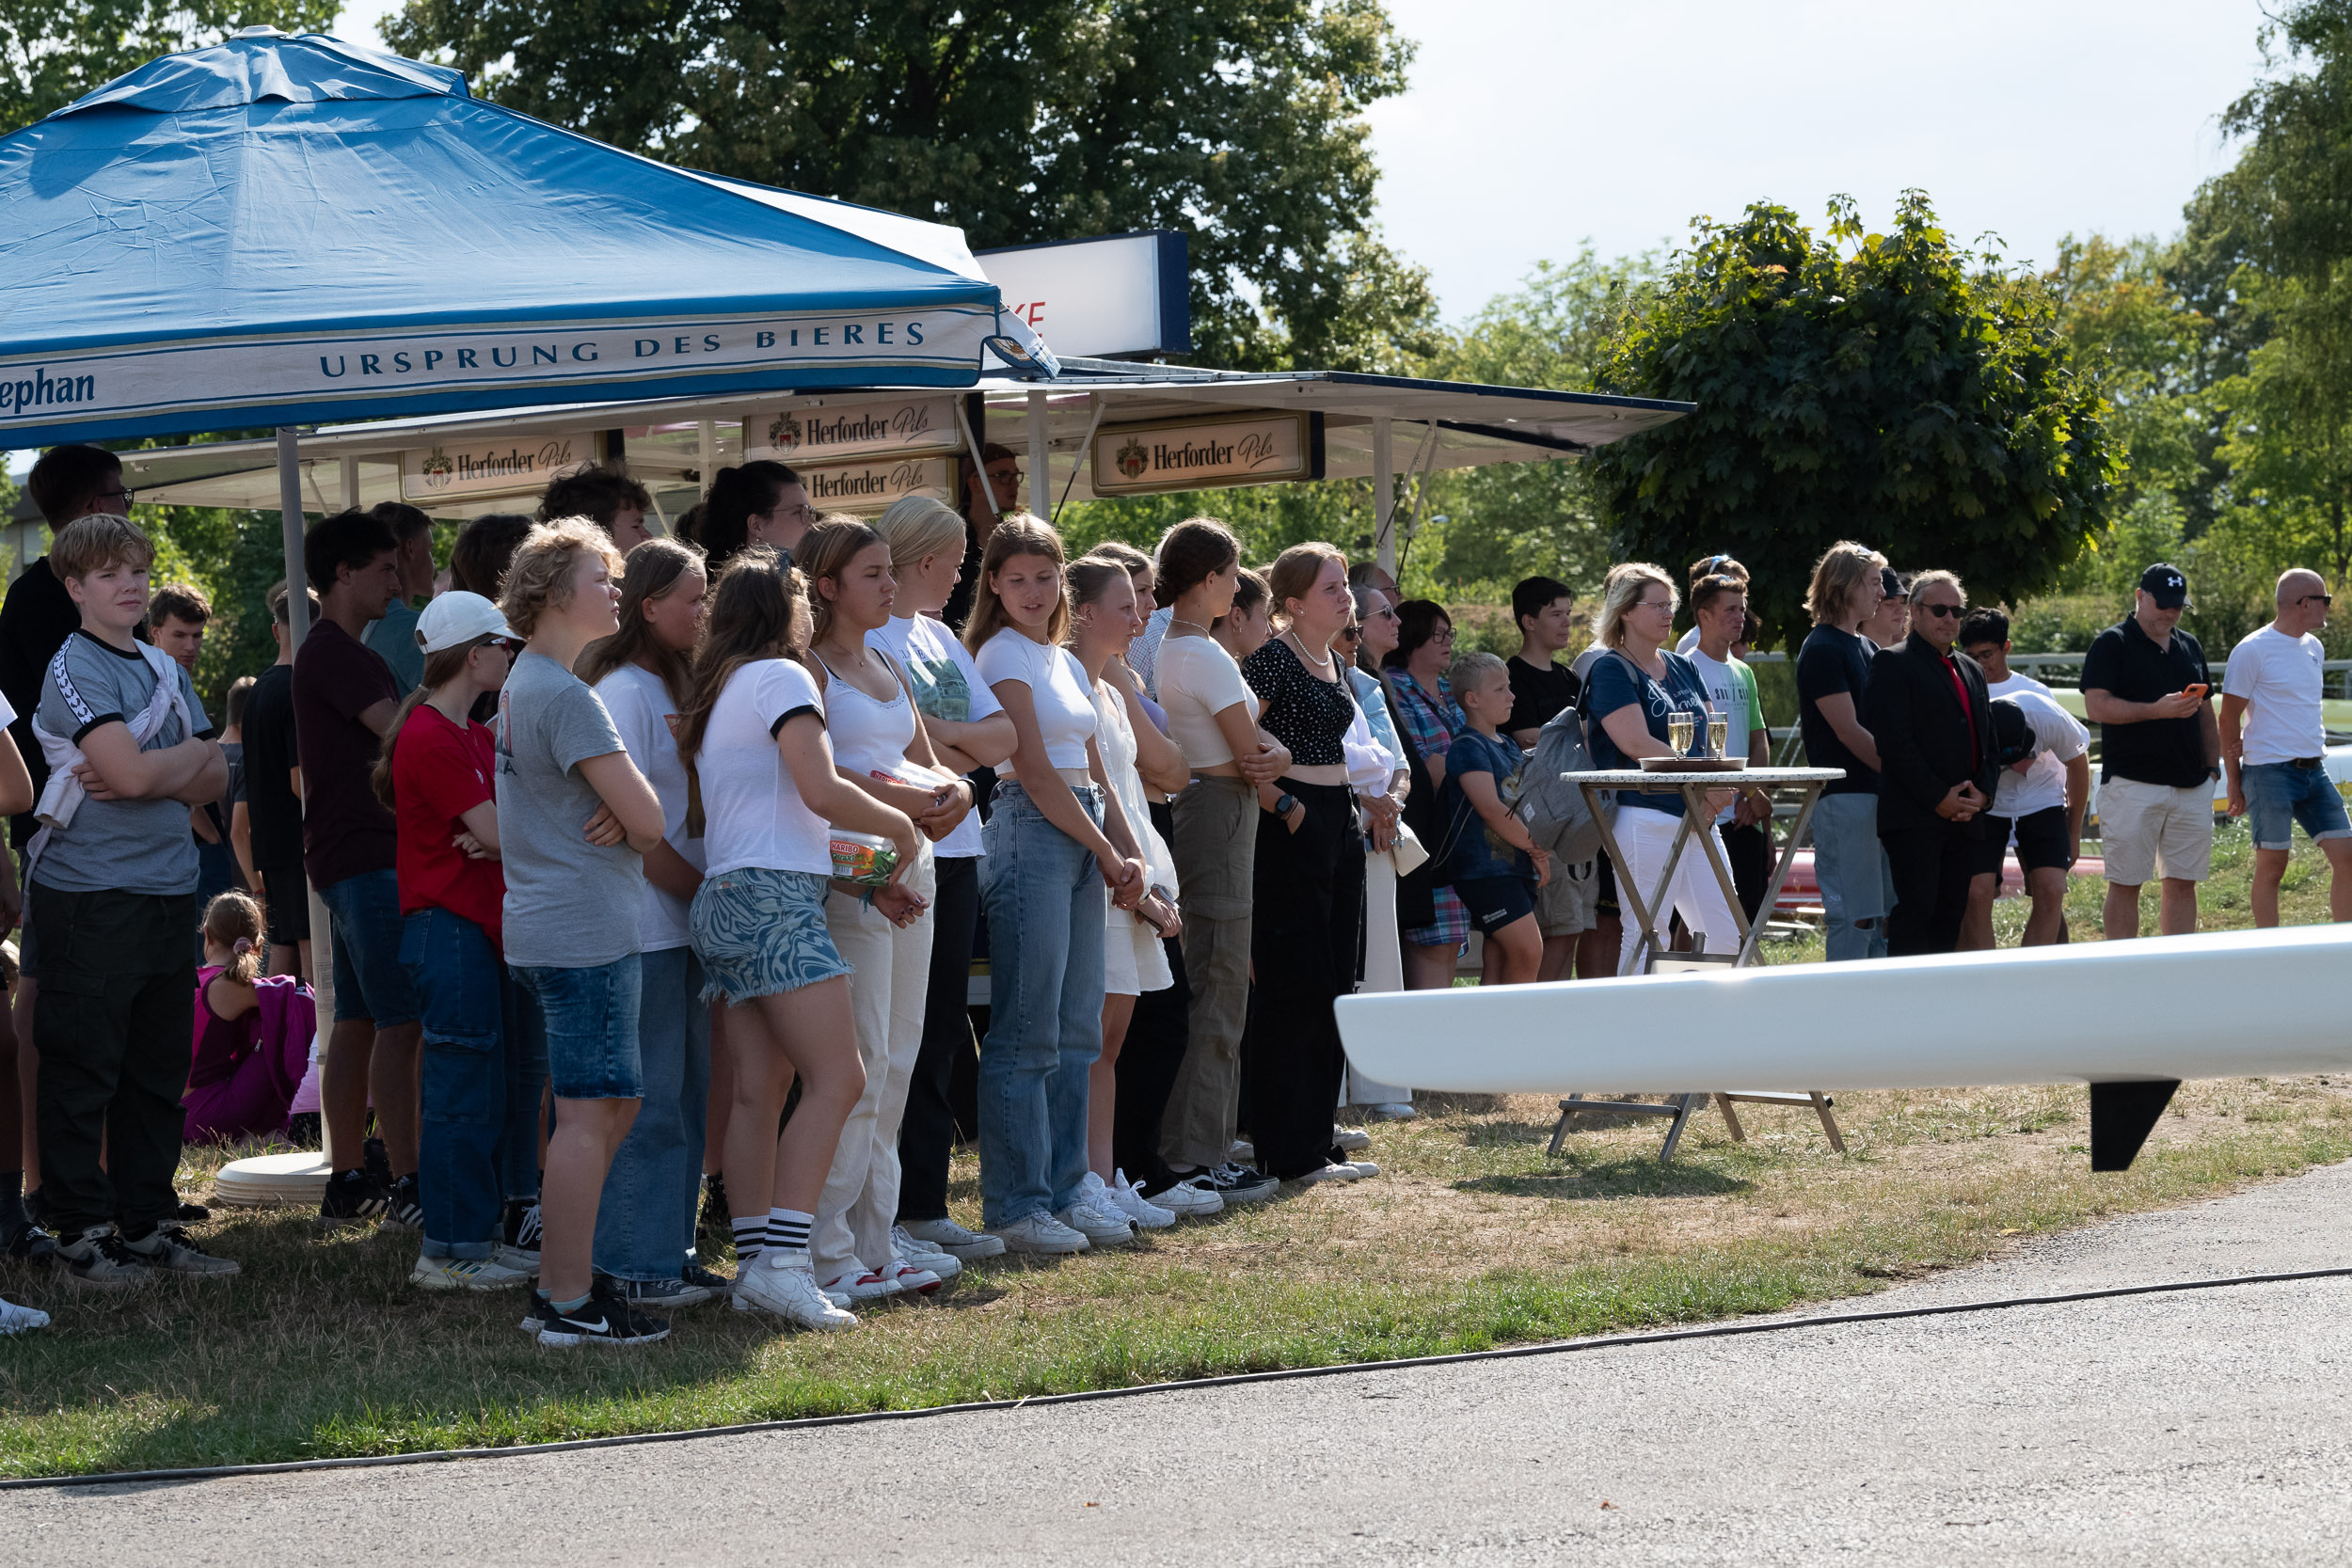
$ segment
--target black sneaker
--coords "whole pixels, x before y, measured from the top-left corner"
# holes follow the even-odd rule
[[[126,1252],[153,1273],[167,1273],[194,1277],[229,1277],[240,1274],[240,1265],[233,1260],[212,1255],[175,1226],[160,1225],[144,1239],[122,1242]]]
[[[681,1276],[688,1284],[701,1287],[715,1296],[732,1296],[736,1280],[718,1274],[690,1259],[681,1272]]]
[[[543,1295],[533,1301],[538,1340],[543,1345],[563,1348],[584,1344],[627,1345],[648,1343],[665,1338],[671,1331],[667,1320],[639,1312],[619,1299],[606,1282],[598,1281],[585,1303],[570,1314],[557,1310]]]
[[[1229,1163],[1186,1179],[1185,1184],[1216,1193],[1226,1205],[1246,1205],[1269,1200],[1279,1196],[1280,1184],[1278,1180],[1248,1166]]]
[[[176,1209],[169,1217],[181,1224],[201,1223],[211,1218],[211,1210],[205,1206],[182,1200],[177,1202]]]
[[[412,1173],[390,1183],[382,1223],[387,1226],[421,1231],[423,1222],[419,1180],[416,1174]]]
[[[715,1248],[723,1244],[731,1244],[733,1238],[731,1221],[722,1173],[711,1173],[704,1180],[704,1198],[696,1227],[697,1248]]]
[[[701,1305],[712,1299],[714,1292],[708,1288],[681,1276],[662,1280],[651,1281],[622,1280],[599,1277],[598,1288],[607,1291],[618,1301],[631,1308],[655,1307],[669,1309]]]
[[[40,1265],[54,1261],[57,1247],[56,1239],[37,1222],[28,1217],[21,1217],[0,1229],[0,1250],[12,1259]]]
[[[542,1226],[540,1206],[536,1199],[510,1198],[505,1201],[501,1220],[501,1237],[494,1252],[495,1260],[506,1267],[535,1273],[539,1265]]]
[[[387,1208],[386,1192],[365,1169],[342,1171],[330,1179],[323,1196],[317,1222],[320,1228],[375,1224]]]
[[[58,1247],[57,1258],[68,1278],[75,1284],[95,1289],[118,1290],[144,1284],[153,1276],[149,1265],[132,1251],[113,1226],[98,1226],[86,1230],[74,1243]]]

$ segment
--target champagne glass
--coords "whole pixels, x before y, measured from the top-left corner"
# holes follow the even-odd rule
[[[1719,712],[1710,712],[1708,721],[1708,755],[1717,760],[1728,760],[1728,716]]]
[[[1687,756],[1693,742],[1694,727],[1693,717],[1689,712],[1678,710],[1669,715],[1669,747],[1676,756]]]

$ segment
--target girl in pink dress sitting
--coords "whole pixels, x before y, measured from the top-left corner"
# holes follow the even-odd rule
[[[206,959],[197,977],[192,1069],[183,1102],[185,1112],[184,1142],[227,1141],[247,1136],[269,1137],[284,1132],[293,1101],[306,1072],[315,1022],[314,997],[294,976],[261,976],[265,927],[260,907],[245,893],[231,890],[210,900],[201,925]]]

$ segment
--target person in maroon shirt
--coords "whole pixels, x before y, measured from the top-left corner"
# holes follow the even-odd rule
[[[395,819],[374,794],[370,777],[399,705],[399,686],[385,660],[359,640],[369,622],[381,617],[402,586],[396,541],[389,523],[354,509],[322,519],[305,537],[305,570],[320,599],[319,618],[294,657],[293,688],[297,750],[304,785],[304,863],[309,879],[330,916],[334,1014],[320,1084],[326,1143],[335,1171],[322,1203],[323,1225],[389,1221],[414,1227],[422,1222],[417,1178],[420,1008],[399,955],[403,927],[396,871]],[[365,1117],[372,1098],[381,1143],[365,1138]]]

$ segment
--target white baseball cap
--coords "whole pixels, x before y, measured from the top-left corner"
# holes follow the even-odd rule
[[[415,634],[423,652],[429,654],[462,645],[487,634],[523,640],[508,626],[497,606],[482,595],[468,591],[453,590],[434,598],[419,617]]]

